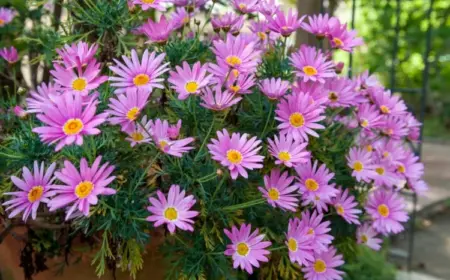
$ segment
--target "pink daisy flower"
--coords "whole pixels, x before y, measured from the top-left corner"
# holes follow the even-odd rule
[[[182,124],[182,120],[178,120],[177,124],[173,125],[169,125],[168,132],[169,138],[173,140],[177,139],[180,133],[181,126]]]
[[[126,132],[132,130],[135,122],[148,102],[150,92],[144,89],[129,88],[125,94],[121,94],[116,97],[118,98],[110,98],[108,106],[109,110],[105,111],[108,112],[110,116],[108,120],[112,125],[120,125],[122,130]]]
[[[179,185],[171,185],[167,198],[159,189],[157,192],[158,199],[152,197],[148,198],[151,205],[147,208],[151,215],[147,217],[147,221],[154,223],[154,227],[158,227],[166,223],[169,231],[172,235],[176,231],[176,227],[184,231],[189,231],[193,232],[194,230],[193,226],[194,222],[192,218],[196,217],[200,213],[197,211],[189,210],[194,206],[196,201],[193,195],[186,196],[185,190],[181,190]]]
[[[325,210],[326,212],[328,208],[326,204],[331,203],[331,199],[336,196],[339,192],[338,190],[334,188],[334,184],[328,182],[334,178],[334,174],[327,168],[325,164],[318,165],[318,161],[316,160],[313,165],[310,160],[304,164],[294,166],[298,176],[298,181],[299,191],[302,196],[303,205],[313,204],[320,213]]]
[[[358,219],[358,215],[363,212],[357,208],[358,204],[353,195],[349,195],[349,190],[348,188],[344,190],[339,189],[339,193],[332,201],[338,215],[340,215],[347,223],[359,225],[360,223]]]
[[[405,158],[406,151],[403,145],[402,141],[395,140],[383,138],[372,142],[372,147],[375,151],[373,159],[381,162],[384,162],[390,165],[394,165],[396,167],[401,164],[400,160]]]
[[[142,9],[143,10],[145,11],[149,9],[154,9],[163,12],[165,11],[165,7],[162,4],[167,1],[163,0],[133,0],[132,3],[132,4],[136,5],[140,5]]]
[[[403,198],[398,195],[398,193],[382,189],[378,189],[369,194],[365,208],[367,212],[371,217],[373,221],[372,227],[378,232],[386,235],[390,233],[397,234],[405,229],[401,223],[408,221],[408,216],[405,208],[406,206]]]
[[[308,142],[303,142],[296,140],[289,134],[280,134],[279,137],[274,136],[274,140],[268,139],[269,145],[269,150],[270,154],[276,158],[275,163],[279,165],[283,164],[288,167],[308,162],[310,161],[311,154],[306,149]]]
[[[27,112],[20,106],[15,106],[13,109],[14,114],[18,117],[21,118],[25,118],[27,116]]]
[[[159,22],[153,21],[152,19],[148,19],[148,21],[138,28],[138,32],[143,34],[147,36],[149,40],[145,43],[153,43],[151,42],[160,43],[165,43],[169,38],[172,33],[176,28],[176,22],[170,21],[172,20],[167,20],[165,16],[161,15]]]
[[[136,50],[132,49],[131,52],[131,59],[125,56],[121,56],[125,63],[124,64],[115,59],[114,60],[117,66],[110,66],[111,71],[112,71],[120,77],[109,77],[109,80],[112,81],[111,86],[116,87],[115,93],[124,93],[129,88],[145,89],[150,92],[155,88],[163,89],[165,87],[161,84],[164,80],[161,75],[169,70],[168,65],[170,63],[161,64],[165,57],[165,53],[156,56],[156,52],[149,53],[147,49],[144,52],[142,56],[142,62],[140,62]]]
[[[209,87],[204,88],[204,93],[201,98],[202,100],[201,106],[215,111],[221,111],[226,109],[238,103],[243,97],[238,96],[232,92],[227,90],[222,91],[222,86],[219,84],[217,84],[212,91]]]
[[[338,21],[330,26],[329,33],[329,37],[331,45],[334,48],[341,49],[348,52],[352,52],[354,47],[360,46],[364,44],[363,39],[357,36],[356,38],[357,32],[354,30],[347,31],[347,24],[340,24]]]
[[[386,116],[380,128],[383,134],[394,140],[400,140],[404,137],[408,135],[408,129],[405,122],[402,118],[394,116]]]
[[[93,60],[96,53],[98,49],[98,45],[93,43],[90,47],[88,43],[81,41],[70,45],[66,44],[63,48],[57,49],[56,50],[60,57],[61,57],[62,61],[57,60],[53,62],[63,62],[66,69],[71,69],[80,66],[85,66],[89,64]]]
[[[256,34],[256,35],[259,39],[259,43],[260,47],[265,48],[269,47],[266,45],[273,45],[275,42],[280,36],[280,34],[273,32],[271,32],[268,26],[268,22],[266,21],[259,21],[251,20],[249,28],[252,34]]]
[[[253,74],[243,74],[238,76],[230,75],[228,78],[225,86],[229,89],[228,90],[236,94],[250,94],[252,93],[251,89],[255,84],[255,75]]]
[[[299,20],[298,13],[293,11],[294,10],[290,8],[286,16],[281,10],[276,12],[274,17],[270,16],[266,17],[269,23],[269,29],[275,32],[280,34],[285,37],[288,37],[295,31],[300,27],[303,20],[306,16],[302,16]]]
[[[152,120],[147,121],[147,116],[145,116],[140,121],[140,125],[138,124],[131,125],[133,129],[127,132],[128,136],[128,137],[124,138],[131,143],[131,147],[133,147],[138,144],[146,143],[150,143],[152,140],[152,127],[153,123]]]
[[[184,100],[192,94],[195,95],[199,95],[202,89],[207,86],[210,82],[212,75],[207,75],[208,65],[204,65],[202,66],[200,62],[196,62],[191,69],[188,63],[184,61],[182,67],[176,66],[176,71],[171,71],[168,81],[172,84],[172,88],[179,94],[177,99]]]
[[[428,186],[425,181],[421,180],[407,180],[408,187],[414,192],[419,195],[422,195],[429,189]]]
[[[97,107],[98,101],[94,100],[90,102],[83,108],[81,96],[67,91],[58,101],[57,104],[49,103],[42,107],[42,113],[37,115],[37,118],[48,126],[36,127],[32,131],[39,134],[41,140],[45,143],[52,144],[57,143],[55,151],[61,150],[64,146],[74,144],[83,145],[83,135],[98,135],[101,131],[96,127],[105,122],[108,113],[95,115]]]
[[[17,13],[15,10],[3,7],[0,7],[0,27],[2,27],[11,22],[17,14]]]
[[[382,241],[382,239],[376,237],[377,233],[372,227],[369,223],[364,223],[364,224],[358,227],[356,235],[357,237],[357,243],[359,244],[363,244],[368,247],[376,251],[380,250]]]
[[[365,89],[373,87],[380,87],[382,86],[377,77],[373,75],[370,75],[368,70],[367,70],[355,77],[356,84],[357,88],[361,89]]]
[[[270,175],[271,176],[264,176],[264,183],[265,187],[258,187],[259,190],[267,200],[269,204],[273,207],[279,207],[280,209],[295,212],[298,205],[298,200],[296,197],[299,195],[293,193],[299,188],[295,185],[291,185],[295,178],[293,176],[289,176],[288,172],[281,173],[279,169],[272,169]]]
[[[253,274],[253,266],[259,268],[259,262],[268,262],[267,254],[268,256],[271,252],[265,249],[272,244],[270,241],[262,241],[266,235],[262,234],[259,234],[259,228],[252,232],[251,231],[251,225],[241,224],[239,229],[235,226],[231,227],[231,231],[226,229],[224,231],[233,244],[227,244],[227,248],[224,253],[227,256],[232,256],[233,262],[233,266],[236,270],[239,266],[242,270],[246,270],[249,274]]]
[[[305,22],[301,23],[301,28],[306,31],[314,35],[319,38],[323,38],[329,35],[330,26],[334,24],[337,19],[335,17],[331,17],[330,18],[328,14],[317,14],[319,15],[308,16],[308,23]]]
[[[300,266],[308,264],[310,262],[314,261],[314,249],[312,245],[312,238],[307,232],[309,228],[300,227],[300,221],[297,217],[289,220],[288,230],[286,236],[287,241],[284,243],[287,245],[289,252],[289,257],[292,263],[297,262]]]
[[[355,177],[358,182],[364,181],[364,182],[368,183],[376,176],[375,167],[372,162],[372,153],[366,149],[360,149],[356,147],[352,147],[349,152],[349,155],[346,157],[348,165],[352,170],[352,176]]]
[[[174,29],[178,29],[189,23],[190,19],[190,17],[194,15],[193,14],[191,15],[186,11],[186,9],[182,7],[177,7],[175,11],[171,13],[171,19],[173,26]]]
[[[116,193],[116,190],[107,187],[115,178],[115,176],[110,176],[114,169],[114,166],[112,166],[107,162],[100,166],[102,157],[98,155],[90,168],[87,161],[84,157],[80,161],[80,171],[69,161],[64,161],[64,168],[59,171],[55,172],[55,177],[65,185],[56,185],[52,187],[56,194],[56,195],[48,204],[50,211],[54,211],[70,204],[72,204],[68,209],[66,215],[66,221],[77,208],[85,216],[89,216],[90,205],[96,205],[98,202],[98,196],[103,195],[112,195]]]
[[[407,112],[407,108],[404,102],[399,95],[392,95],[390,91],[384,91],[380,90],[378,91],[373,91],[372,97],[376,105],[379,109],[382,114],[394,116],[404,116]]]
[[[19,58],[18,53],[16,48],[11,46],[9,49],[7,48],[0,49],[0,56],[4,59],[10,64],[13,64],[19,60]]]
[[[383,119],[376,107],[375,105],[372,105],[368,103],[364,103],[359,106],[357,111],[356,113],[356,117],[358,121],[359,124],[363,129],[368,130],[375,128],[379,128],[381,127],[383,123]]]
[[[375,186],[385,186],[391,188],[398,184],[400,180],[400,176],[395,172],[396,167],[392,165],[385,161],[379,161],[379,160],[374,162],[374,167],[375,173],[373,177]]]
[[[294,71],[299,78],[303,79],[304,82],[310,81],[315,82],[325,83],[326,79],[335,77],[334,65],[332,61],[328,61],[326,56],[319,50],[314,47],[310,47],[305,45],[301,45],[300,50],[292,54],[289,59],[290,59],[292,65],[295,69]]]
[[[242,38],[239,34],[236,38],[230,34],[227,34],[226,42],[221,40],[213,42],[213,51],[216,56],[217,62],[223,64],[227,65],[231,69],[237,69],[238,71],[246,73],[254,71],[259,63],[261,58],[261,51],[255,49],[255,41],[247,44]]]
[[[284,81],[279,78],[278,79],[274,78],[269,79],[269,78],[262,80],[260,84],[259,83],[259,87],[262,93],[266,95],[269,99],[274,100],[280,99],[280,98],[284,96],[290,87],[289,83],[288,81]]]
[[[419,157],[414,154],[413,152],[409,151],[407,151],[402,159],[400,159],[397,165],[397,172],[399,173],[409,180],[413,180],[414,181],[419,179],[423,176],[424,172],[424,166],[422,162],[421,164]]]
[[[57,84],[48,83],[48,84],[43,83],[37,87],[36,91],[30,91],[30,97],[26,98],[27,104],[27,113],[43,113],[43,107],[50,102],[56,101],[59,96],[61,91],[61,87]]]
[[[156,119],[151,129],[153,140],[156,145],[163,153],[171,155],[177,157],[182,157],[182,154],[187,152],[193,149],[193,147],[187,145],[194,141],[194,138],[191,137],[177,140],[171,140],[169,132],[169,124],[167,120],[160,121],[160,119]]]
[[[211,18],[211,23],[214,31],[216,32],[220,32],[220,30],[224,31],[226,33],[233,29],[233,31],[239,31],[242,26],[245,19],[241,14],[241,16],[236,14],[232,12],[227,12],[221,15],[216,15]]]
[[[357,105],[358,103],[362,101],[362,97],[360,99],[355,90],[355,85],[353,81],[349,79],[341,77],[343,78],[339,78],[327,79],[324,85],[324,89],[328,94],[328,100],[327,105],[331,107],[348,107]]]
[[[220,164],[229,169],[232,179],[235,180],[240,175],[247,179],[248,175],[246,169],[254,170],[252,169],[258,169],[263,167],[262,162],[264,157],[257,154],[261,148],[260,143],[262,142],[255,137],[248,139],[248,134],[234,133],[230,136],[227,130],[223,128],[223,131],[217,131],[218,139],[211,139],[212,143],[207,145],[212,158],[220,163]]]
[[[252,13],[258,10],[259,0],[232,0],[231,3],[234,8],[235,9],[239,12],[243,14]]]
[[[2,204],[4,206],[8,206],[4,211],[8,211],[12,210],[8,216],[11,219],[23,211],[23,220],[25,223],[31,213],[32,220],[35,220],[37,215],[37,211],[41,202],[48,203],[50,197],[54,195],[54,191],[49,191],[53,186],[53,180],[54,182],[53,174],[56,164],[57,163],[53,163],[45,170],[44,162],[42,162],[39,168],[38,161],[34,161],[33,174],[27,167],[23,167],[23,180],[15,176],[11,176],[11,179],[15,186],[20,189],[20,191],[12,192],[5,192],[4,195],[10,195],[16,197],[9,200]]]
[[[99,76],[101,72],[100,64],[93,60],[86,66],[87,67],[83,70],[80,64],[75,70],[71,69],[66,69],[60,65],[55,63],[53,66],[56,69],[49,72],[53,75],[55,83],[57,83],[61,86],[63,90],[68,90],[83,96],[87,96],[91,90],[97,89],[101,84],[108,80],[108,77],[104,76]]]
[[[420,128],[422,124],[414,117],[414,115],[409,112],[408,111],[404,117],[403,117],[405,122],[408,129],[408,134],[407,136],[408,140],[412,141],[414,142],[419,140],[420,136]]]
[[[319,102],[311,102],[311,98],[308,94],[300,93],[294,93],[282,99],[277,106],[275,119],[281,122],[278,126],[281,133],[290,134],[292,135],[294,139],[308,141],[308,135],[315,137],[320,137],[314,130],[326,128],[324,126],[318,123],[319,122],[325,119],[324,109]]]
[[[326,104],[326,103],[328,99],[328,94],[324,89],[324,85],[319,83],[305,82],[301,79],[297,79],[299,80],[292,86],[292,91],[294,94],[305,93],[310,95],[310,97],[311,103]]]
[[[331,230],[329,221],[323,221],[323,214],[319,214],[315,211],[311,214],[309,210],[302,213],[302,217],[298,226],[302,229],[306,229],[306,233],[311,239],[312,247],[315,252],[320,252],[327,251],[328,247],[332,242],[334,238],[332,235],[328,234]]]
[[[317,280],[321,279],[332,280],[342,280],[344,272],[336,269],[338,267],[344,264],[343,256],[335,253],[338,253],[334,247],[330,247],[328,250],[320,253],[315,253],[313,262],[307,264],[302,270],[304,272],[304,276],[306,280]]]

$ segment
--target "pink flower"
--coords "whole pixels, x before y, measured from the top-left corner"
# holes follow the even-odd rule
[[[408,187],[414,192],[419,195],[422,195],[429,189],[428,186],[425,181],[421,180],[416,180],[412,179],[414,180],[407,180]]]
[[[267,17],[271,17],[279,11],[280,11],[280,6],[276,4],[276,0],[260,0],[259,3],[259,9],[258,11],[262,14]]]
[[[141,123],[132,125],[133,129],[127,132],[128,136],[128,137],[124,139],[128,141],[131,143],[131,147],[133,147],[138,144],[146,143],[150,143],[152,140],[152,127],[153,123],[152,120],[147,121],[147,116],[144,116],[139,122]]]
[[[409,150],[405,152],[404,157],[398,161],[397,167],[396,171],[402,175],[409,180],[415,181],[419,179],[423,176],[424,172],[424,166],[422,162],[421,164],[419,157]]]
[[[391,188],[398,184],[400,180],[400,176],[399,175],[395,173],[395,166],[390,165],[388,162],[378,160],[374,162],[374,169],[376,173],[373,177],[375,186],[385,186]]]
[[[248,140],[248,134],[234,133],[230,136],[227,130],[223,128],[223,131],[217,131],[218,139],[211,139],[212,143],[207,145],[212,158],[220,163],[220,164],[229,169],[232,179],[236,179],[240,175],[247,179],[248,175],[246,169],[254,170],[252,169],[258,169],[263,167],[262,162],[264,157],[257,154],[261,147],[260,145],[261,141],[257,140],[256,136]]]
[[[81,95],[66,92],[58,101],[56,104],[48,103],[42,107],[42,113],[37,115],[37,118],[48,126],[36,127],[32,131],[39,134],[41,140],[45,143],[52,144],[57,143],[55,151],[58,151],[67,145],[71,145],[74,143],[81,146],[83,143],[83,135],[96,135],[101,132],[96,127],[105,122],[108,113],[95,115],[98,102],[93,100],[83,107]]]
[[[377,91],[373,91],[372,98],[382,114],[393,116],[404,116],[407,112],[407,108],[404,102],[399,95],[392,95],[390,91],[375,90]]]
[[[309,263],[301,270],[304,272],[304,276],[306,280],[317,280],[321,279],[332,280],[342,280],[344,272],[335,269],[345,263],[342,255],[336,255],[337,251],[334,247],[329,247],[328,250],[314,255],[314,262]]]
[[[308,142],[303,142],[303,144],[300,140],[296,140],[289,134],[280,134],[279,137],[274,136],[274,140],[268,139],[269,145],[269,150],[270,154],[276,158],[275,163],[279,165],[283,164],[288,167],[292,167],[292,166],[305,163],[310,161],[311,154],[306,149]]]
[[[278,79],[272,78],[271,79],[267,78],[267,79],[262,80],[259,86],[261,92],[265,94],[269,99],[276,100],[284,96],[289,88],[289,83],[288,81],[284,81],[279,78]]]
[[[364,129],[367,130],[378,128],[382,127],[383,123],[383,119],[375,105],[372,105],[368,103],[364,103],[359,106],[357,111],[356,113],[356,117],[360,126]]]
[[[90,205],[96,205],[98,202],[98,195],[112,195],[116,193],[116,190],[107,187],[115,178],[115,176],[110,176],[114,169],[114,166],[112,166],[107,162],[100,166],[102,157],[98,156],[90,168],[86,159],[82,158],[80,162],[80,171],[78,171],[72,163],[68,161],[64,161],[64,168],[61,170],[54,173],[57,179],[64,183],[64,185],[56,185],[51,188],[57,194],[48,204],[50,211],[54,211],[70,204],[72,204],[70,208],[68,208],[66,215],[66,221],[77,208],[85,216],[89,216]]]
[[[224,253],[227,256],[232,256],[233,262],[233,268],[237,268],[239,267],[243,270],[245,269],[249,274],[253,274],[253,266],[259,267],[259,262],[268,262],[267,254],[268,256],[271,252],[265,249],[272,244],[270,241],[262,241],[266,235],[257,233],[260,231],[257,229],[251,233],[251,225],[242,224],[239,229],[235,226],[231,227],[231,231],[226,229],[224,231],[233,244],[227,244],[227,248]]]
[[[323,214],[319,214],[315,211],[311,214],[309,210],[302,212],[302,217],[298,226],[301,230],[306,229],[306,235],[311,238],[311,244],[314,252],[322,252],[327,251],[328,247],[332,242],[334,238],[332,235],[328,234],[331,230],[329,221],[323,221]]]
[[[369,223],[364,223],[364,224],[358,227],[356,235],[357,235],[357,243],[359,244],[363,244],[368,247],[376,251],[378,251],[381,247],[382,239],[376,237],[377,233],[372,227]]]
[[[11,22],[17,14],[17,13],[15,10],[3,7],[0,7],[0,28]]]
[[[255,75],[253,74],[244,74],[236,76],[230,75],[228,78],[225,86],[229,89],[228,90],[236,94],[240,94],[241,95],[246,94],[250,94],[252,93],[251,89],[255,84]]]
[[[349,190],[348,188],[344,190],[339,189],[339,193],[332,201],[338,215],[340,215],[347,223],[359,225],[360,223],[358,219],[358,215],[363,212],[359,209],[357,209],[358,204],[353,195],[349,195]]]
[[[88,43],[81,41],[70,45],[64,45],[64,47],[56,50],[56,51],[61,57],[62,61],[66,69],[71,69],[80,66],[84,66],[89,64],[93,60],[96,53],[98,49],[98,45],[93,43],[90,47]],[[53,62],[62,62],[57,60]]]
[[[319,83],[305,82],[300,78],[292,87],[292,91],[294,94],[305,93],[309,94],[310,95],[311,103],[326,104],[328,99],[328,94],[324,89],[324,85]]]
[[[364,149],[360,149],[356,147],[351,147],[349,154],[346,158],[347,158],[348,165],[352,170],[352,176],[356,178],[358,182],[364,181],[368,183],[376,176],[375,167],[372,162],[372,153]]]
[[[399,140],[408,135],[409,129],[405,126],[407,125],[403,118],[392,116],[386,116],[381,126],[380,127],[382,133],[390,138],[395,140]]]
[[[309,47],[305,45],[301,45],[300,50],[292,54],[290,58],[291,63],[295,69],[294,71],[299,78],[303,79],[304,82],[310,81],[315,82],[325,83],[326,79],[335,77],[334,65],[332,61],[328,61],[325,55],[319,50],[313,47]]]
[[[188,95],[199,95],[202,89],[207,86],[210,82],[212,75],[207,75],[208,65],[204,65],[202,66],[200,62],[196,62],[191,69],[188,63],[184,61],[183,64],[183,68],[176,66],[176,71],[170,71],[170,77],[168,80],[172,86],[178,94],[178,99],[184,100],[190,96]]]
[[[223,91],[221,84],[217,84],[212,91],[209,87],[204,88],[204,93],[202,97],[202,101],[201,106],[215,111],[221,111],[226,109],[238,103],[243,97],[238,96],[232,92],[227,90]]]
[[[145,11],[149,9],[154,9],[159,11],[164,12],[165,10],[164,6],[161,4],[165,2],[165,0],[134,0],[131,2],[135,5],[140,5],[142,9],[143,10]]]
[[[15,63],[19,60],[18,53],[16,49],[16,48],[11,46],[9,49],[7,48],[0,49],[0,56],[4,59],[10,64],[14,64]],[[0,23],[1,23],[1,19],[0,18]],[[1,28],[1,24],[0,25]]]
[[[291,185],[295,177],[288,175],[288,172],[281,173],[279,169],[272,169],[270,175],[271,176],[264,176],[264,183],[265,187],[258,187],[259,190],[267,200],[269,204],[273,207],[278,207],[283,210],[286,210],[295,212],[298,205],[298,198],[295,197],[299,196],[294,192],[299,188],[295,185]]]
[[[169,133],[169,124],[167,120],[160,121],[160,119],[156,119],[151,129],[153,140],[157,147],[164,153],[177,157],[182,157],[182,154],[187,152],[193,149],[193,147],[187,145],[194,141],[194,138],[191,137],[177,140],[171,140]]]
[[[303,205],[313,204],[320,213],[324,210],[328,209],[326,204],[331,203],[331,199],[336,196],[339,192],[338,190],[334,188],[334,184],[328,182],[334,178],[334,174],[327,168],[325,164],[318,165],[318,161],[316,160],[313,165],[310,160],[304,164],[296,165],[295,169],[298,176],[298,181],[299,191],[302,195]]]
[[[313,239],[312,239],[311,235],[308,235],[308,228],[300,227],[300,221],[297,217],[289,220],[288,230],[286,236],[287,241],[284,243],[287,245],[289,252],[289,257],[292,263],[297,262],[300,266],[308,264],[310,262],[314,261],[314,248],[312,243]]]
[[[134,123],[139,116],[146,105],[148,101],[150,94],[146,89],[142,89],[130,88],[123,94],[118,95],[117,98],[110,98],[108,106],[109,110],[105,111],[108,112],[110,116],[108,120],[111,124],[116,125],[120,125],[122,130],[126,132],[133,130]]]
[[[408,140],[415,142],[419,140],[420,136],[420,127],[422,124],[409,112],[408,111],[404,117],[404,119],[407,125],[408,130],[408,134],[407,136]]]
[[[231,3],[234,8],[235,9],[239,12],[244,14],[251,13],[252,13],[258,10],[259,0],[232,0]]]
[[[324,85],[324,89],[328,94],[328,100],[327,105],[331,107],[346,107],[355,106],[363,100],[355,90],[355,85],[353,81],[349,79],[345,78],[335,78],[331,79],[327,79]]]
[[[168,231],[173,234],[177,228],[178,228],[184,231],[189,231],[193,232],[194,230],[193,226],[194,222],[192,218],[196,217],[200,213],[197,211],[192,211],[190,210],[196,202],[193,195],[186,196],[185,190],[180,190],[180,185],[171,185],[167,198],[166,198],[162,192],[158,190],[157,193],[158,199],[151,197],[149,199],[151,205],[147,208],[151,215],[147,217],[147,221],[153,222],[155,227],[158,227],[164,224],[167,224]]]
[[[317,102],[311,103],[311,98],[308,94],[300,93],[294,93],[285,97],[279,102],[277,106],[275,119],[281,122],[278,126],[281,133],[290,134],[292,135],[294,139],[308,141],[308,135],[315,137],[320,137],[314,130],[326,128],[324,126],[318,123],[325,118],[323,106]]]
[[[355,77],[357,88],[361,89],[365,89],[375,87],[380,87],[382,86],[377,77],[373,75],[369,75],[369,71],[367,70]]]
[[[249,28],[252,34],[256,34],[256,35],[259,39],[259,44],[260,48],[262,48],[266,49],[271,45],[273,45],[280,36],[278,33],[272,32],[269,30],[267,21],[259,21],[251,20]]]
[[[301,23],[301,28],[306,31],[310,33],[315,35],[316,37],[321,38],[328,36],[330,28],[337,19],[335,17],[331,17],[330,18],[328,14],[320,14],[318,15],[308,16],[308,22],[310,23],[304,23],[306,22]]]
[[[185,8],[181,7],[177,7],[176,10],[171,13],[171,18],[172,24],[174,29],[178,29],[189,23],[189,22],[191,15],[187,12]]]
[[[269,23],[269,29],[275,32],[280,34],[285,37],[289,37],[292,33],[300,27],[303,20],[306,16],[302,16],[299,20],[298,17],[298,13],[293,11],[292,9],[289,9],[287,16],[280,10],[276,12],[274,18],[270,16],[266,16]]]
[[[347,31],[347,24],[340,24],[337,20],[337,22],[332,24],[329,31],[329,37],[331,45],[334,48],[341,49],[348,52],[352,52],[354,47],[360,46],[364,44],[363,39],[359,37],[356,37],[357,32],[355,30]]]
[[[392,233],[396,234],[404,230],[404,226],[400,223],[408,221],[408,216],[405,210],[405,203],[403,198],[398,195],[398,193],[382,189],[378,189],[371,193],[370,192],[365,208],[367,212],[371,217],[373,221],[372,226],[376,231],[385,235]]]
[[[93,59],[86,67],[83,71],[81,65],[77,66],[76,71],[72,69],[65,69],[60,65],[55,63],[54,66],[55,70],[51,70],[50,73],[53,75],[55,83],[57,83],[62,86],[62,90],[68,90],[74,93],[79,94],[83,96],[87,96],[91,90],[97,89],[101,84],[108,80],[108,77],[104,76],[99,76],[101,72],[100,64],[99,64]]]
[[[57,163],[53,163],[45,170],[44,162],[42,162],[40,168],[37,161],[34,161],[34,172],[32,173],[27,167],[23,167],[23,180],[11,175],[11,179],[15,186],[20,189],[20,191],[12,192],[5,192],[4,195],[10,195],[16,197],[9,200],[2,204],[4,206],[8,206],[4,211],[11,211],[8,218],[12,218],[22,212],[23,212],[23,220],[25,223],[31,213],[31,215],[33,220],[35,220],[37,215],[37,211],[41,202],[48,203],[50,197],[54,195],[54,191],[49,191],[53,186],[53,172]]]
[[[37,86],[37,91],[30,91],[30,97],[26,98],[27,104],[27,113],[43,113],[43,107],[50,102],[55,102],[61,93],[61,87],[57,84],[48,83],[48,84],[43,83],[39,86]]]
[[[143,88],[150,92],[155,88],[163,89],[165,87],[161,84],[164,79],[160,76],[169,70],[168,65],[170,63],[161,64],[165,57],[165,52],[157,56],[155,51],[149,54],[147,48],[142,55],[142,61],[140,63],[136,50],[132,49],[131,52],[131,60],[125,56],[121,56],[125,63],[124,64],[115,59],[114,60],[118,66],[112,66],[108,67],[116,74],[120,77],[109,77],[109,80],[112,81],[111,86],[116,87],[115,93],[125,93],[128,88]]]
[[[27,115],[27,111],[26,111],[20,106],[15,106],[13,110],[14,113],[17,117],[21,118],[25,118]]]
[[[177,124],[175,125],[169,125],[168,132],[169,138],[173,140],[177,139],[179,135],[182,123],[182,120],[178,120]]]
[[[216,15],[211,18],[211,23],[214,31],[216,32],[220,32],[220,29],[221,30],[227,33],[231,30],[237,32],[241,29],[244,22],[244,17],[231,12],[227,12],[221,15]]]
[[[150,43],[154,42],[159,43],[163,43],[167,41],[172,33],[176,28],[177,23],[170,20],[166,20],[166,17],[163,15],[161,15],[159,23],[150,19],[148,21],[138,28],[139,32],[147,36],[149,40],[145,43]]]

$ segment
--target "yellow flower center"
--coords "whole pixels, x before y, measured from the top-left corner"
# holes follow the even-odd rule
[[[0,19],[0,26],[3,26],[5,21],[2,19]]]
[[[235,67],[241,65],[242,61],[240,58],[234,55],[233,55],[226,57],[226,62],[233,67]]]
[[[164,151],[165,148],[168,144],[168,142],[164,140],[160,140],[162,141],[159,141],[159,145],[160,149]]]
[[[172,221],[177,219],[178,215],[178,214],[177,210],[173,207],[168,207],[164,212],[164,216],[167,220]]]
[[[246,243],[242,242],[237,244],[237,253],[242,256],[247,256],[250,250],[249,246]]]
[[[399,166],[397,168],[398,172],[403,173],[405,173],[406,170],[404,165],[403,164],[399,164]]]
[[[319,185],[316,180],[309,178],[305,181],[305,184],[306,188],[310,191],[317,191],[319,189]]]
[[[191,81],[186,83],[185,88],[187,92],[192,94],[193,93],[197,92],[199,86],[197,82],[195,81]]]
[[[309,228],[307,232],[308,235],[313,235],[315,232],[313,228]]]
[[[329,100],[334,103],[335,102],[337,102],[339,98],[336,92],[330,92],[328,96]]]
[[[268,195],[270,199],[275,201],[279,199],[279,194],[280,194],[278,190],[279,189],[273,188],[271,188],[268,193]]]
[[[383,217],[386,218],[388,216],[389,216],[390,211],[387,205],[385,204],[380,204],[377,209],[379,214]]]
[[[237,93],[240,89],[241,87],[238,85],[234,85],[233,87],[233,85],[229,87],[231,91],[234,91],[232,92]]]
[[[281,29],[285,31],[286,31],[290,28],[287,26],[283,26]]]
[[[288,243],[288,249],[293,252],[296,252],[298,249],[298,245],[297,241],[293,238],[289,238]]]
[[[134,107],[132,108],[128,111],[126,115],[129,120],[132,121],[136,120],[136,119],[138,116],[140,112],[139,109],[140,108]]]
[[[242,161],[243,157],[241,153],[241,152],[238,151],[233,149],[231,149],[227,151],[227,157],[228,161],[232,163],[233,164],[240,164]]]
[[[362,244],[363,243],[367,243],[368,242],[368,238],[366,234],[363,234],[361,237]]]
[[[28,199],[30,203],[32,203],[38,200],[42,197],[44,189],[42,186],[34,186],[28,193]]]
[[[312,76],[317,75],[318,72],[316,68],[312,66],[304,66],[303,68],[303,72],[308,76]]]
[[[338,214],[340,215],[344,215],[345,211],[342,205],[341,204],[337,204],[335,207]]]
[[[380,108],[381,112],[384,114],[388,114],[390,113],[390,109],[386,106],[385,105],[381,105]]]
[[[341,39],[337,38],[333,38],[333,43],[334,41],[335,46],[339,47],[343,45],[343,43]]]
[[[364,119],[360,122],[361,127],[365,128],[365,126],[366,128],[369,124],[368,120]]]
[[[87,84],[87,83],[86,79],[82,78],[76,78],[72,83],[72,89],[78,91],[82,91],[86,88]]]
[[[82,121],[78,118],[73,118],[68,120],[67,120],[63,127],[63,130],[66,135],[75,135],[79,133],[83,128],[84,126]]]
[[[386,152],[383,152],[383,158],[388,158],[390,154],[388,151],[384,151]]]
[[[353,165],[353,169],[358,172],[361,172],[364,168],[363,163],[360,161],[355,161]]]
[[[148,4],[152,4],[156,1],[154,0],[141,0],[143,3]]]
[[[263,32],[257,32],[257,36],[263,41],[266,39],[267,35]]]
[[[247,8],[247,5],[242,3],[240,4],[239,5],[240,10],[244,10],[244,12]]]
[[[134,85],[139,86],[146,85],[150,80],[150,79],[149,75],[145,74],[137,74],[133,79],[133,81]]]
[[[305,121],[303,114],[296,112],[292,114],[291,114],[289,118],[289,121],[292,126],[297,127],[295,128],[302,127],[304,125]]]
[[[78,184],[75,188],[75,194],[78,198],[83,199],[90,195],[94,188],[94,184],[92,182],[88,181],[82,181],[82,182]]]
[[[144,135],[142,133],[138,132],[133,132],[132,134],[131,132],[131,137],[134,141],[138,142],[143,140],[144,139]]]
[[[282,161],[289,161],[291,158],[291,156],[289,152],[285,151],[281,151],[280,153],[279,151],[278,158]]]
[[[184,17],[182,22],[185,24],[189,23],[189,19],[190,20],[188,16]]]
[[[374,170],[380,175],[384,175],[385,171],[383,167],[378,167]]]
[[[237,69],[233,69],[231,72],[236,79],[239,75],[239,71]]]
[[[326,263],[322,260],[321,259],[317,259],[315,262],[313,267],[315,272],[318,273],[323,273],[325,272],[327,267],[326,268]]]
[[[369,145],[366,146],[366,150],[369,152],[372,152],[373,150],[373,146],[369,144]]]

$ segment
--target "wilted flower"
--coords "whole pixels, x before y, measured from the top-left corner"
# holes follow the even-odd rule
[[[11,46],[9,49],[7,48],[0,49],[0,56],[4,59],[10,64],[13,64],[19,60],[18,53],[16,49],[16,48]],[[1,23],[0,25],[1,27]]]

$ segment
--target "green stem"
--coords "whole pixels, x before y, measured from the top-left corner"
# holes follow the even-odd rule
[[[284,37],[284,38],[283,54],[282,55],[283,59],[286,58],[287,54],[287,41],[288,37]]]
[[[226,180],[226,176],[224,176],[222,180],[221,180],[216,188],[216,189],[212,197],[211,202],[214,202],[214,200],[218,192],[225,181]]]
[[[250,207],[262,204],[267,200],[263,198],[261,198],[255,200],[243,203],[230,206],[229,206],[222,208],[222,210],[227,211],[234,211]]]
[[[198,151],[194,159],[194,162],[197,161],[197,160],[209,137],[213,129],[215,122],[215,118],[214,116],[208,131]]]
[[[217,172],[213,172],[215,173],[212,173],[201,178],[197,179],[197,182],[203,183],[211,180],[217,177]]]
[[[157,160],[160,155],[160,152],[158,152],[146,168],[139,179],[136,185],[136,187],[140,185],[144,179],[147,173],[152,166],[155,161]]]
[[[202,33],[205,27],[208,22],[208,18],[209,19],[215,5],[215,2],[213,2],[213,4],[207,13],[205,17],[205,22],[202,28]]]
[[[267,250],[271,251],[274,251],[281,250],[286,248],[286,246],[280,246],[278,247],[270,248]]]
[[[272,102],[270,102],[270,107],[267,119],[266,118],[266,122],[263,130],[261,134],[261,138],[264,137],[266,130],[271,119],[272,112],[273,110],[273,106],[274,106]]]

